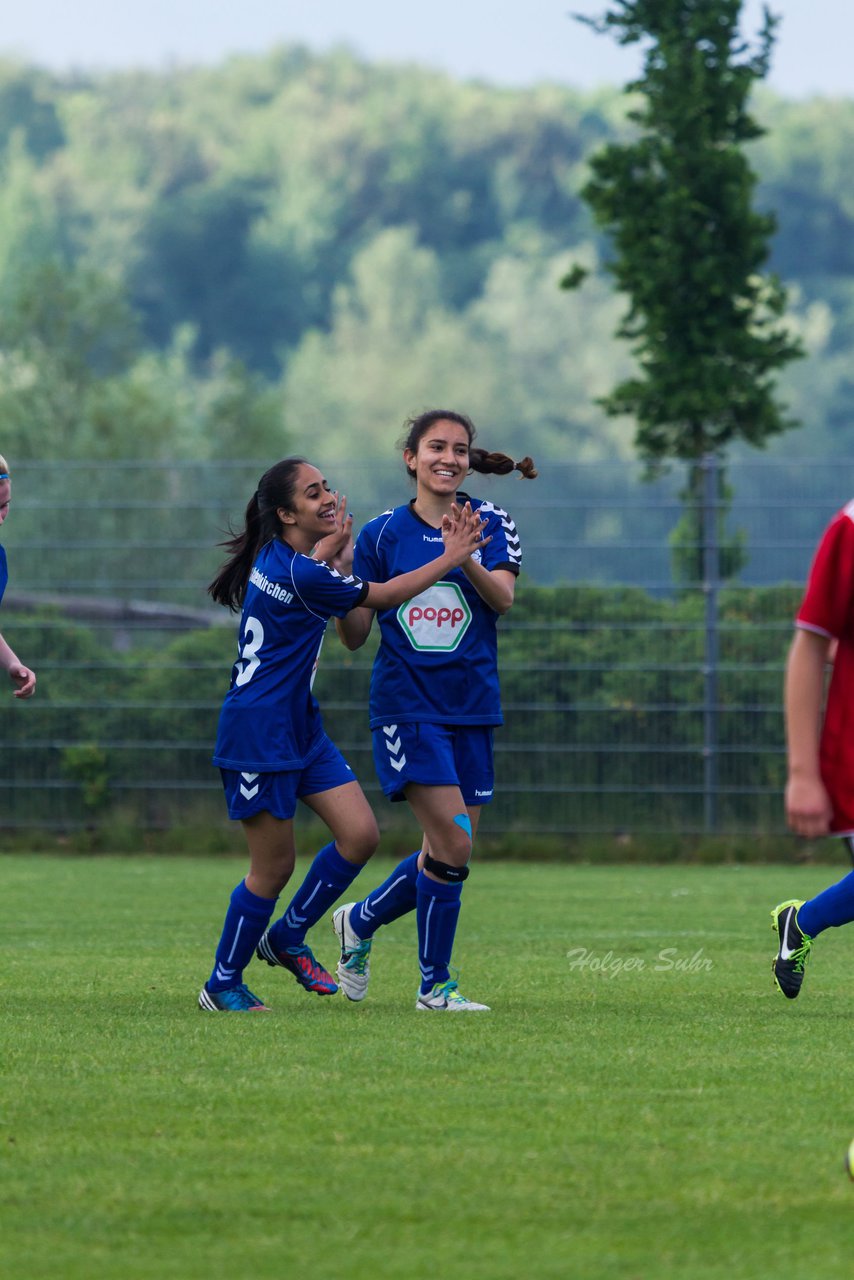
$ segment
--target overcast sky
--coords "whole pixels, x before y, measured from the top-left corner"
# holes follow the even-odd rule
[[[262,52],[280,43],[301,42],[321,51],[344,42],[369,59],[415,62],[447,71],[460,78],[479,77],[499,84],[525,85],[546,79],[582,88],[625,83],[640,67],[636,50],[620,49],[609,36],[597,36],[571,18],[571,13],[599,14],[607,8],[606,0],[458,0],[407,3],[403,0],[144,0],[6,0],[0,24],[0,52],[55,69],[157,68],[176,63],[215,63],[235,52]],[[854,97],[854,0],[778,0],[769,7],[782,18],[769,85],[783,96],[837,95]],[[742,33],[755,34],[762,7],[758,0],[744,0]]]

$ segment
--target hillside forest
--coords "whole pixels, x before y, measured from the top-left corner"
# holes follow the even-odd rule
[[[463,408],[472,415],[487,446],[572,461],[630,458],[634,426],[629,420],[607,419],[595,401],[628,369],[629,355],[613,334],[624,305],[601,266],[608,250],[579,194],[592,150],[627,133],[625,94],[583,93],[548,83],[522,90],[461,81],[413,66],[367,63],[344,48],[322,55],[288,45],[259,57],[237,56],[213,68],[178,67],[157,73],[58,74],[13,62],[0,63],[0,400],[4,453],[18,461],[76,459],[266,459],[309,448],[322,459],[389,457],[406,416],[432,404]],[[767,132],[748,149],[759,180],[756,203],[779,220],[769,265],[789,287],[789,322],[808,352],[780,378],[780,394],[799,426],[769,448],[783,458],[851,455],[854,394],[849,355],[854,331],[854,170],[847,162],[854,121],[854,100],[784,101],[761,90],[753,111]],[[582,290],[569,294],[557,285],[574,262],[593,269]]]

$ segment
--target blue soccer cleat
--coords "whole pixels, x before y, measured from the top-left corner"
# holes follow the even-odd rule
[[[202,988],[198,998],[198,1003],[200,1008],[207,1011],[231,1011],[250,1012],[271,1011],[269,1007],[249,990],[244,983],[237,986],[216,992],[209,992],[206,986]]]

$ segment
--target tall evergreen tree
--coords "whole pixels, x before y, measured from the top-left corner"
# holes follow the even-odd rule
[[[638,372],[615,386],[601,401],[609,415],[632,414],[637,423],[636,446],[653,471],[671,458],[689,462],[685,524],[695,537],[699,558],[710,530],[703,528],[701,459],[710,453],[722,457],[728,444],[740,440],[756,446],[793,425],[774,398],[774,374],[803,351],[782,320],[787,293],[777,276],[763,272],[776,222],[773,214],[752,208],[756,179],[742,148],[764,132],[747,109],[753,85],[767,75],[777,19],[766,9],[754,50],[739,35],[741,0],[616,0],[599,19],[580,19],[624,45],[643,44],[643,75],[625,87],[634,100],[628,115],[637,130],[632,140],[608,144],[591,158],[591,176],[581,192],[600,226],[609,233],[614,255],[607,266],[630,303],[616,334],[631,341]],[[584,274],[576,269],[563,282],[573,288]],[[695,559],[693,576],[702,577],[700,559]],[[682,556],[680,577],[688,568]]]

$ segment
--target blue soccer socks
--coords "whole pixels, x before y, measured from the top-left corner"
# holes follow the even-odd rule
[[[421,993],[429,993],[436,984],[444,983],[450,978],[449,966],[461,904],[462,884],[433,880],[422,871],[418,875],[416,884],[417,900],[416,910],[418,934],[419,965],[421,973]]]
[[[351,930],[362,940],[370,939],[378,928],[393,921],[415,909],[417,898],[416,884],[419,874],[417,866],[420,850],[404,859],[392,872],[387,879],[361,901],[351,907],[348,923]]]
[[[323,917],[329,909],[347,889],[362,869],[361,865],[350,863],[340,855],[333,840],[320,850],[314,859],[302,883],[292,897],[284,914],[268,932],[274,951],[280,952],[302,945],[307,931]]]
[[[812,939],[829,927],[837,927],[854,921],[854,871],[847,874],[840,882],[827,888],[812,899],[805,902],[798,908],[797,919],[799,928]]]
[[[217,993],[241,984],[243,970],[254,955],[255,949],[268,924],[277,900],[264,898],[253,894],[242,880],[233,890],[216,954],[214,969],[206,985],[209,992]]]

